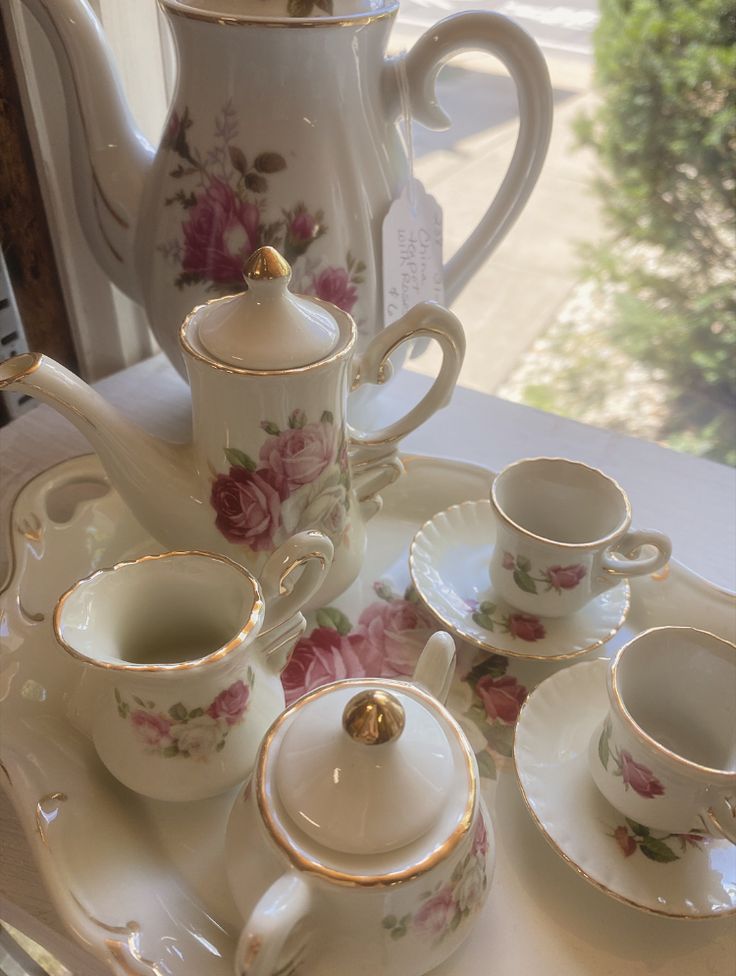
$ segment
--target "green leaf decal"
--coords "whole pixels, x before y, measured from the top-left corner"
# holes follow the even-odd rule
[[[337,630],[340,634],[344,636],[350,633],[352,629],[351,623],[345,614],[336,608],[332,607],[327,607],[319,610],[316,615],[317,624],[322,627],[327,627]]]
[[[223,739],[215,746],[215,751],[220,752],[225,747],[226,741],[227,740]]]
[[[477,611],[472,614],[473,621],[479,626],[486,630],[493,632],[495,625],[493,619],[489,616],[479,611]]]
[[[503,725],[497,722],[493,724],[485,723],[483,730],[487,741],[493,750],[500,755],[509,758],[513,755],[514,726],[510,725]]]
[[[275,423],[271,421],[263,421],[260,425],[263,430],[270,435],[275,436],[279,435],[281,431],[279,427]]]
[[[178,722],[185,722],[188,718],[188,709],[180,701],[174,705],[170,707],[168,711],[171,718]]]
[[[176,756],[179,752],[177,744],[173,744],[164,748],[162,751],[162,756],[167,758],[171,758]]]
[[[384,917],[382,921],[382,926],[387,929],[393,929],[396,925],[398,920],[395,915],[389,915]]]
[[[625,818],[628,825],[634,834],[643,837],[648,837],[651,829],[628,818]]]
[[[246,453],[234,448],[224,448],[225,457],[232,466],[241,467],[248,471],[256,471],[256,464]]]
[[[489,675],[495,679],[504,675],[508,668],[508,659],[502,655],[496,654],[484,654],[483,659],[472,668],[465,678],[471,685],[475,685],[484,675]]]
[[[529,574],[531,570],[531,562],[528,557],[521,556],[517,556],[516,563],[517,567],[522,570],[523,573]]]
[[[252,192],[260,194],[267,192],[268,188],[268,182],[265,177],[253,172],[249,172],[244,178],[246,188]]]
[[[492,615],[496,612],[497,606],[493,603],[489,601],[481,601],[479,608],[481,613],[488,615]]]
[[[598,743],[598,753],[600,761],[604,769],[607,770],[608,762],[610,757],[609,742],[609,735],[610,731],[606,722],[601,732]]]
[[[144,701],[137,696],[133,695],[133,699],[138,706],[142,708],[146,707]]]
[[[229,146],[229,154],[231,163],[236,170],[244,176],[247,171],[247,164],[245,155],[240,149],[234,146]]]
[[[535,581],[530,577],[526,571],[518,567],[514,572],[513,575],[514,580],[519,588],[525,592],[533,594],[537,594],[537,589]]]
[[[191,710],[188,715],[188,719],[193,719],[201,716],[204,714],[204,710],[200,707],[198,707]]]
[[[319,420],[323,423],[327,423],[334,424],[334,417],[332,412],[328,410],[324,410]]]
[[[488,779],[495,780],[497,775],[496,766],[492,756],[486,751],[476,754],[476,758],[480,776]]]
[[[118,688],[116,686],[114,689],[114,696],[119,705],[120,704],[122,703],[122,698]]]
[[[648,835],[640,843],[640,848],[643,854],[651,860],[661,863],[667,863],[679,860],[679,856],[663,841]]]
[[[284,170],[287,165],[284,157],[277,153],[273,152],[265,152],[258,155],[254,162],[254,168],[260,173],[272,174]],[[292,16],[303,16],[303,14],[298,14],[292,13],[292,6],[308,7],[307,14],[311,8],[312,4],[311,0],[289,0],[289,14]]]

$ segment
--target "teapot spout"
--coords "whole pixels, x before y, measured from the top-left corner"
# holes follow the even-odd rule
[[[0,363],[0,388],[21,392],[47,403],[69,420],[89,442],[97,454],[111,483],[144,527],[160,541],[177,534],[190,512],[181,510],[175,512],[168,500],[173,497],[189,500],[195,505],[196,486],[191,446],[170,443],[148,433],[130,421],[98,393],[67,369],[44,355],[29,352]],[[166,485],[166,493],[155,489],[162,484]]]
[[[140,301],[140,289],[134,263],[135,230],[143,187],[153,159],[153,150],[136,126],[128,108],[104,33],[87,0],[23,0],[47,36],[55,55],[62,79],[70,133],[70,146],[76,208],[87,240],[98,262],[114,283],[131,297]]]

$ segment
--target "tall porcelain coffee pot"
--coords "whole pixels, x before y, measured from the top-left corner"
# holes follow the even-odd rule
[[[44,356],[30,352],[0,363],[0,387],[21,390],[52,405],[80,429],[96,450],[110,480],[143,526],[167,549],[202,550],[224,554],[258,575],[273,552],[293,534],[314,528],[328,536],[335,548],[332,566],[315,599],[318,606],[329,602],[357,577],[365,552],[365,522],[379,510],[377,493],[403,471],[396,453],[398,442],[450,400],[463,359],[466,339],[457,317],[433,303],[421,303],[372,339],[363,353],[356,352],[356,328],[351,316],[331,304],[289,292],[290,267],[273,248],[263,247],[252,255],[245,269],[247,292],[214,300],[193,310],[181,327],[180,340],[192,391],[192,442],[172,445],[139,429],[67,369]],[[389,356],[403,343],[419,337],[435,339],[442,351],[442,366],[430,390],[404,416],[381,430],[365,432],[347,424],[348,393],[366,384],[382,384],[390,371]]]
[[[408,177],[408,164],[399,132],[401,73],[405,67],[411,115],[429,128],[444,129],[450,123],[434,97],[435,78],[443,62],[468,48],[489,53],[503,61],[516,83],[520,117],[519,134],[511,163],[498,191],[474,230],[445,267],[445,297],[450,303],[512,226],[538,178],[548,144],[553,112],[547,67],[535,42],[511,21],[495,13],[466,12],[449,17],[427,31],[404,58],[386,58],[388,37],[399,5],[391,0],[158,0],[172,31],[178,62],[178,78],[159,147],[154,150],[136,128],[124,99],[108,45],[87,0],[23,0],[46,31],[61,67],[69,118],[77,211],[93,252],[114,283],[144,306],[158,342],[183,376],[184,365],[178,341],[179,324],[193,304],[240,289],[243,262],[259,245],[275,245],[293,266],[295,290],[327,300],[353,315],[358,325],[361,349],[382,326],[382,222]]]

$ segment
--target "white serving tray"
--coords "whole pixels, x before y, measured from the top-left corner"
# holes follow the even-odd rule
[[[57,597],[72,582],[96,568],[145,551],[160,551],[109,487],[94,456],[83,456],[63,463],[34,478],[20,493],[9,516],[13,556],[10,579],[0,597],[0,700],[3,704],[2,775],[58,913],[83,944],[121,976],[229,976],[239,920],[226,883],[224,829],[234,793],[189,805],[147,801],[122,787],[104,770],[90,744],[66,721],[63,701],[79,675],[75,664],[56,649],[50,617]],[[516,685],[529,689],[561,665],[522,660],[491,659],[482,651],[464,644],[450,703],[478,754],[486,795],[497,824],[498,858],[494,887],[473,934],[461,951],[435,971],[436,976],[482,976],[530,972],[543,965],[550,973],[629,972],[632,959],[667,960],[668,973],[723,972],[734,946],[723,921],[708,922],[709,935],[693,933],[702,927],[646,916],[606,898],[566,868],[537,833],[522,804],[511,767],[512,723]],[[400,601],[408,584],[407,548],[417,528],[436,511],[468,499],[487,497],[491,474],[479,467],[421,457],[408,457],[405,477],[384,494],[384,508],[369,525],[367,556],[362,576],[337,602],[340,626],[360,630],[383,649],[386,670],[413,659],[427,633],[425,617]],[[604,650],[610,652],[636,632],[663,623],[698,625],[733,639],[736,635],[736,599],[674,563],[655,578],[633,580],[630,619]],[[465,678],[471,668],[484,663],[512,694],[497,696],[494,705],[502,714],[493,723]],[[367,607],[370,620],[361,625],[358,618]],[[310,627],[331,623],[324,614]],[[303,976],[327,976],[315,967]]]

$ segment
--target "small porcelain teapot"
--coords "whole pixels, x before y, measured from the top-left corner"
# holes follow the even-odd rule
[[[272,247],[255,251],[244,268],[248,291],[197,307],[183,323],[180,337],[192,392],[193,441],[185,446],[160,440],[133,425],[72,373],[42,354],[24,354],[0,364],[0,387],[21,390],[54,406],[84,434],[96,450],[110,480],[139,521],[164,548],[211,551],[225,554],[258,574],[273,550],[297,531],[320,530],[332,540],[336,557],[315,604],[327,604],[357,577],[365,550],[365,520],[375,514],[381,502],[375,494],[401,474],[397,442],[449,401],[462,363],[466,339],[457,317],[433,303],[420,304],[373,339],[363,353],[356,354],[356,328],[351,316],[325,301],[297,296],[289,292],[290,267]],[[365,383],[382,383],[390,371],[389,355],[403,342],[425,335],[439,342],[443,356],[440,372],[426,395],[403,419],[370,434],[347,426],[347,393]]]
[[[112,774],[132,790],[162,800],[193,800],[219,793],[244,780],[250,774],[263,734],[285,705],[280,675],[306,623],[300,608],[318,588],[331,562],[332,544],[318,532],[306,532],[292,538],[272,555],[259,582],[246,569],[224,557],[208,553],[176,552],[144,556],[96,572],[75,584],[57,602],[53,627],[61,648],[82,665],[81,681],[68,703],[69,718],[91,737],[101,760]],[[291,574],[303,569],[295,583]]]
[[[229,877],[236,904],[246,920],[236,955],[236,976],[270,976],[278,972],[312,972],[309,959],[319,960],[318,970],[360,976],[420,976],[439,964],[466,938],[490,887],[495,855],[492,827],[479,790],[476,759],[462,731],[438,699],[446,698],[454,668],[455,649],[450,635],[441,632],[429,638],[411,681],[390,679],[349,679],[331,683],[301,697],[278,718],[264,738],[252,778],[236,801],[229,820],[226,843]]]

